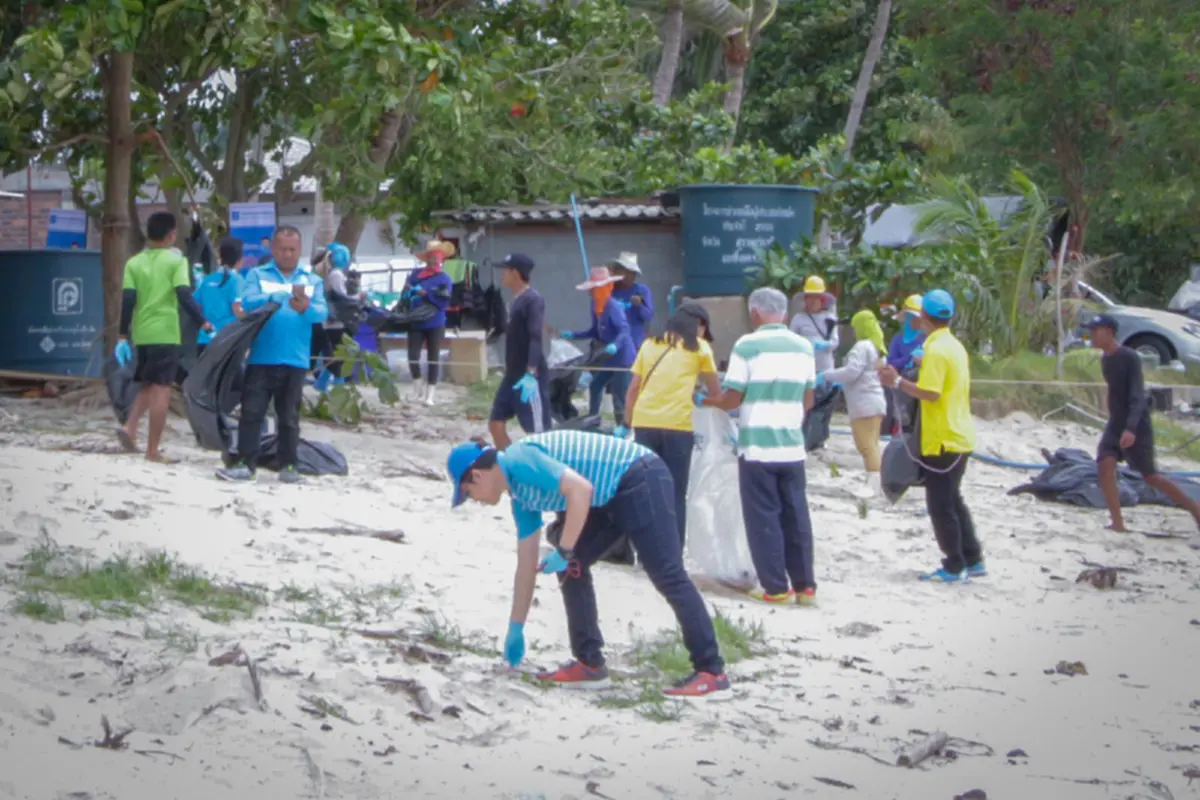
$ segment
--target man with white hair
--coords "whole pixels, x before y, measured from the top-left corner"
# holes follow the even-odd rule
[[[731,411],[739,408],[739,483],[746,534],[761,587],[750,595],[769,604],[815,604],[816,586],[813,565],[813,534],[806,496],[804,421],[806,410],[812,407],[816,376],[813,344],[786,328],[787,298],[781,291],[761,287],[749,296],[749,310],[753,332],[742,336],[734,346],[720,397],[704,398],[701,403]]]

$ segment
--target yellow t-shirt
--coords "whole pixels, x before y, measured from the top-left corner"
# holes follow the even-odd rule
[[[700,340],[698,351],[690,351],[678,344],[672,347],[652,338],[647,338],[639,351],[631,372],[641,379],[641,387],[633,413],[632,427],[692,431],[693,400],[698,376],[702,373],[717,373],[711,346],[706,342]],[[662,356],[669,346],[672,352]]]
[[[947,328],[941,328],[930,334],[924,342],[924,356],[921,364],[917,385],[921,389],[938,392],[940,396],[936,402],[920,401],[921,455],[938,455],[942,453],[967,453],[975,451],[976,434],[970,406],[970,375],[969,360],[966,350]]]

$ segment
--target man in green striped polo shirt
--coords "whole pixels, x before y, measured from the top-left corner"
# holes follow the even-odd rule
[[[750,593],[757,599],[772,604],[798,602],[802,605],[814,605],[816,587],[813,566],[813,534],[806,496],[804,415],[812,407],[816,378],[812,343],[786,328],[787,297],[776,289],[760,288],[749,296],[749,313],[754,331],[740,338],[734,346],[720,397],[704,399],[704,403],[730,411],[739,408],[739,482],[743,515],[749,546],[762,589]]]

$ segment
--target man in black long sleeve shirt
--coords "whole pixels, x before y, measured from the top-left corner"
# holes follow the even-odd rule
[[[128,452],[137,452],[138,426],[142,415],[149,411],[149,434],[146,452],[147,461],[166,461],[158,449],[165,424],[172,386],[180,374],[181,340],[180,311],[181,307],[203,330],[213,330],[192,295],[191,271],[186,258],[173,248],[177,233],[175,216],[168,212],[155,212],[147,221],[147,247],[125,264],[119,338],[114,355],[122,365],[134,357],[129,334],[136,349],[135,379],[142,385],[125,425],[116,432],[122,445]]]
[[[1162,492],[1177,505],[1188,510],[1200,525],[1200,505],[1181,491],[1177,485],[1157,471],[1149,404],[1144,382],[1140,356],[1133,350],[1120,344],[1117,338],[1118,322],[1108,315],[1098,315],[1083,326],[1091,332],[1092,344],[1104,353],[1101,363],[1103,375],[1108,388],[1108,404],[1109,420],[1101,437],[1097,451],[1099,479],[1111,517],[1110,530],[1125,533],[1117,475],[1117,462],[1124,461],[1141,474],[1146,483]]]
[[[494,399],[488,429],[497,448],[503,451],[511,442],[507,430],[507,421],[516,416],[525,433],[538,433],[550,430],[549,377],[543,342],[545,300],[541,295],[530,287],[530,276],[535,262],[525,254],[516,253],[506,256],[501,264],[503,285],[515,296],[510,308],[506,337],[505,372]]]

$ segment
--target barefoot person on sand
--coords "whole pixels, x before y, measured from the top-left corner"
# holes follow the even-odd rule
[[[557,573],[567,615],[571,649],[575,659],[556,671],[538,674],[538,679],[570,688],[596,689],[610,686],[590,566],[623,536],[628,536],[651,582],[675,612],[695,672],[663,692],[670,697],[695,698],[730,689],[711,618],[700,595],[685,570],[675,517],[674,489],[669,469],[657,455],[636,443],[606,435],[570,430],[529,435],[502,452],[478,439],[455,446],[448,457],[447,468],[454,487],[452,506],[458,507],[466,498],[496,506],[506,491],[511,496],[518,541],[518,557],[511,616],[503,654],[511,667],[520,664],[525,652],[524,625],[532,603],[537,573]],[[543,513],[565,511],[565,522],[558,547],[538,562]]]
[[[1097,456],[1099,480],[1111,517],[1110,529],[1116,532],[1126,532],[1121,507],[1117,476],[1117,461],[1125,461],[1142,476],[1147,484],[1163,493],[1177,505],[1187,510],[1200,525],[1200,505],[1189,497],[1171,480],[1158,472],[1155,461],[1154,442],[1148,401],[1145,393],[1141,360],[1136,351],[1121,345],[1116,337],[1119,324],[1110,315],[1097,315],[1082,326],[1091,333],[1092,344],[1104,353],[1101,362],[1103,376],[1108,387],[1107,399],[1109,418],[1097,448]]]
[[[206,332],[212,332],[213,328],[192,295],[190,268],[185,257],[174,248],[177,231],[176,217],[171,212],[155,212],[147,221],[147,247],[125,264],[119,338],[113,355],[122,366],[134,357],[131,339],[136,351],[135,379],[141,387],[125,425],[116,432],[125,451],[137,452],[137,433],[142,414],[150,413],[146,460],[154,462],[170,462],[160,452],[159,447],[165,424],[173,385],[179,376],[182,339],[179,312],[180,307]]]
[[[920,575],[922,581],[953,583],[968,577],[986,577],[981,547],[969,511],[961,494],[961,484],[976,441],[975,426],[970,407],[970,369],[967,351],[948,328],[955,312],[954,298],[941,289],[929,292],[922,300],[921,325],[927,332],[918,380],[914,382],[902,378],[894,366],[889,364],[880,370],[881,384],[920,400],[920,463],[925,479],[926,505],[938,544],[943,554],[942,568]]]

